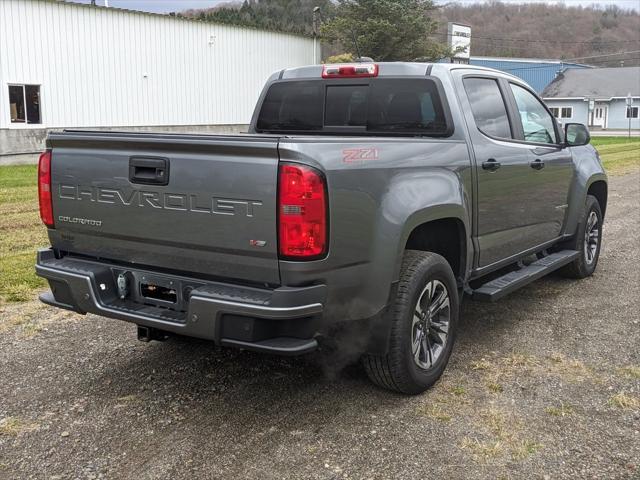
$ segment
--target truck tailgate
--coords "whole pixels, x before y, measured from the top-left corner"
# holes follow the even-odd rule
[[[278,160],[277,137],[246,135],[230,136],[68,131],[50,134],[47,146],[53,150],[51,163],[53,207],[55,228],[48,231],[52,246],[61,250],[121,262],[126,262],[212,277],[242,280],[260,284],[278,285],[279,281],[277,241],[276,198]]]

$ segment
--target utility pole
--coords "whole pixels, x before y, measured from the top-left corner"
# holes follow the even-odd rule
[[[320,17],[321,14],[319,5],[313,8],[313,63],[316,64],[318,63],[317,52],[317,45],[319,25]]]

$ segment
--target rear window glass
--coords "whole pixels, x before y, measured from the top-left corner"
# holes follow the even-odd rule
[[[324,81],[300,81],[276,83],[270,87],[258,117],[257,130],[263,132],[302,132],[327,131],[381,133],[393,133],[427,135],[442,135],[448,133],[445,112],[434,80],[421,79],[374,79],[362,84],[352,83],[334,84]]]
[[[271,86],[263,103],[257,125],[259,130],[298,131],[318,130],[322,129],[324,86],[316,81],[302,81],[296,82],[277,83]]]
[[[328,126],[365,126],[368,101],[368,91],[369,87],[366,85],[342,85],[340,86],[327,86],[326,89],[325,119],[324,124]]]

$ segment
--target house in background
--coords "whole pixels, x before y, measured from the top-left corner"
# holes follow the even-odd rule
[[[541,95],[555,116],[563,123],[571,122],[582,123],[596,129],[627,129],[631,119],[631,129],[640,129],[640,67],[620,67],[615,68],[569,69],[559,74],[543,91]],[[632,100],[632,106],[627,108],[627,98],[630,93]]]

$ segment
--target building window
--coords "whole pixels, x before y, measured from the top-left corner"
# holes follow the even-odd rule
[[[632,118],[634,119],[639,117],[639,107],[635,106],[636,107],[627,107],[626,112],[626,118]]]
[[[573,114],[573,108],[571,107],[550,107],[549,109],[554,117],[557,119],[568,119],[572,118]]]
[[[9,85],[9,97],[11,124],[41,124],[40,99],[40,85]]]

